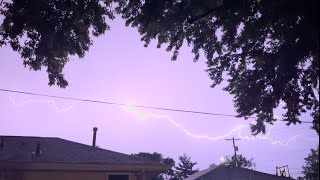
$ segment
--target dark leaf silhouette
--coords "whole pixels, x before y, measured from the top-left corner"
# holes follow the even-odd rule
[[[302,113],[311,112],[314,124],[313,128],[319,133],[319,24],[317,17],[317,1],[313,0],[303,3],[297,0],[284,0],[278,1],[258,0],[164,0],[150,1],[128,0],[118,0],[119,4],[117,11],[126,20],[126,24],[138,28],[146,47],[153,40],[158,41],[158,48],[166,44],[166,51],[173,51],[172,60],[176,60],[180,49],[184,42],[191,46],[195,62],[199,59],[200,51],[203,51],[206,58],[208,67],[207,72],[213,82],[212,88],[224,81],[229,82],[225,89],[234,96],[234,104],[239,117],[246,118],[253,115],[257,117],[256,123],[251,125],[251,129],[254,134],[265,133],[265,123],[273,124],[276,120],[274,116],[274,111],[282,102],[284,110],[283,119],[288,125],[300,123],[299,117]]]
[[[30,0],[22,1],[14,0],[10,3],[6,2],[1,3],[0,13],[5,17],[0,29],[0,45],[7,44],[20,53],[25,65],[34,70],[38,70],[46,66],[49,78],[49,85],[56,84],[61,87],[66,87],[68,83],[63,76],[63,67],[72,55],[83,57],[92,43],[90,35],[99,36],[109,29],[105,19],[114,19],[113,14],[117,13],[126,21],[126,25],[137,28],[146,47],[153,39],[158,42],[157,47],[166,46],[166,51],[173,51],[172,60],[176,60],[184,42],[193,48],[194,61],[199,60],[201,50],[207,60],[207,73],[213,82],[212,88],[226,80],[228,84],[224,89],[233,95],[234,105],[239,117],[256,116],[256,123],[251,125],[252,134],[266,133],[265,123],[273,124],[276,120],[274,114],[274,109],[280,107],[284,109],[283,119],[288,125],[301,123],[300,118],[302,113],[309,113],[313,118],[313,127],[319,135],[319,22],[317,18],[317,0],[311,0],[306,3],[296,0],[282,0],[278,1],[262,0],[120,0],[111,1],[93,0],[78,1],[74,0]]]
[[[85,0],[81,1],[73,0],[28,0],[24,1],[14,0],[11,2],[3,2],[0,8],[0,13],[5,17],[1,25],[0,34],[0,45],[7,44],[11,46],[13,50],[19,52],[23,60],[23,64],[33,70],[39,70],[43,67],[46,67],[49,79],[49,85],[57,85],[64,88],[68,85],[62,71],[70,56],[75,55],[83,57],[88,50],[92,43],[90,35],[98,36],[104,33],[109,27],[106,22],[106,18],[113,19],[113,14],[108,4],[103,3],[95,0]]]

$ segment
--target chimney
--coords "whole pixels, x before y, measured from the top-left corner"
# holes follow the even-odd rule
[[[98,128],[96,127],[94,127],[93,130],[93,139],[92,146],[95,147],[96,147],[96,136]]]

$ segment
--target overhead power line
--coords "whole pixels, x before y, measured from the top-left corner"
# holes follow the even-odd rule
[[[86,102],[95,103],[106,104],[110,105],[125,106],[130,106],[140,108],[150,109],[159,110],[170,111],[177,112],[190,113],[208,115],[221,116],[232,117],[236,117],[238,116],[227,114],[216,113],[199,111],[188,110],[178,109],[159,107],[147,106],[130,104],[130,105],[123,103],[119,103],[106,101],[98,100],[86,99],[69,97],[52,95],[44,94],[29,92],[13,90],[5,89],[0,88],[0,91],[8,92],[13,93],[23,94],[37,96],[54,98],[61,99],[69,100]],[[246,117],[248,118],[255,119],[255,117]]]
[[[180,109],[168,108],[151,106],[135,105],[130,105],[123,103],[112,102],[99,100],[86,99],[69,97],[52,95],[36,93],[23,91],[13,90],[8,89],[4,89],[0,88],[0,91],[14,93],[30,95],[34,96],[47,97],[61,99],[76,101],[104,104],[120,106],[129,106],[139,108],[150,109],[159,110],[176,112],[189,113],[207,115],[218,116],[231,117],[235,117],[239,118],[235,115],[219,113],[208,112],[200,111],[188,110]],[[313,122],[304,121],[300,121],[303,123],[311,123]],[[257,119],[254,117],[245,117],[251,119]]]

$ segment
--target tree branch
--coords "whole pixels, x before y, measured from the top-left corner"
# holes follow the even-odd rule
[[[187,20],[188,23],[193,24],[194,22],[199,20],[207,16],[215,11],[216,11],[222,8],[223,4],[219,5],[211,9],[205,13],[197,17],[193,18]]]

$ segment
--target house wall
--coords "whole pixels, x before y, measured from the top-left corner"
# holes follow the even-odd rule
[[[115,175],[119,174],[129,175],[129,180],[148,180],[146,175],[145,174],[141,174],[137,176],[133,173],[127,173],[97,172],[91,172],[69,171],[5,171],[7,172],[1,174],[0,176],[0,180],[108,180],[108,175],[111,174]]]

